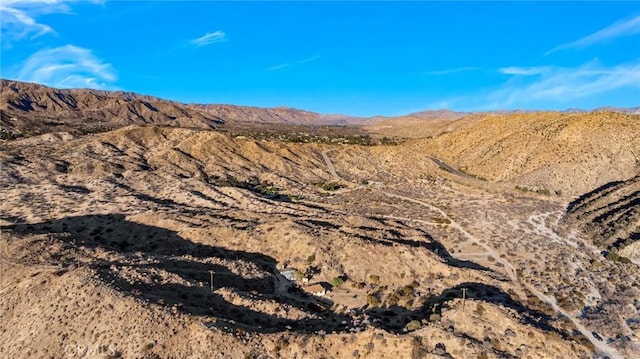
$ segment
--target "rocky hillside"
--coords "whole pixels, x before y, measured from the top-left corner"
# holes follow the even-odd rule
[[[186,104],[133,93],[102,91],[86,89],[56,89],[36,84],[1,79],[0,84],[0,128],[5,137],[28,136],[50,132],[70,131],[76,133],[82,133],[109,130],[133,124],[169,126],[205,129],[216,129],[233,123],[288,124],[317,126],[324,125],[340,125],[366,123],[366,119],[341,115],[326,115],[284,107],[274,108],[264,108],[228,105],[204,105]]]
[[[189,107],[203,110],[208,113],[218,118],[224,119],[228,121],[281,124],[310,125],[359,125],[372,121],[369,119],[343,115],[326,115],[287,107],[265,108],[246,106],[225,105],[217,104],[211,104],[209,105],[189,105]]]
[[[483,218],[469,211],[501,208],[509,204],[502,193],[480,198],[479,191],[452,182],[430,161],[403,160],[404,146],[324,145],[255,140],[211,131],[147,126],[130,126],[119,130],[76,137],[61,132],[5,142],[0,152],[2,195],[1,210],[0,262],[6,275],[0,278],[0,316],[0,351],[8,357],[61,357],[82,349],[122,357],[351,357],[484,357],[587,358],[600,349],[589,340],[590,334],[556,312],[536,290],[515,277],[516,254],[510,254],[510,262],[489,248],[478,229],[466,219]],[[280,272],[291,267],[301,277],[330,289],[329,295],[317,296],[302,283],[294,286]],[[525,231],[529,213],[524,207],[505,209]],[[551,202],[523,198],[517,203],[550,211],[555,205]],[[513,228],[498,220],[495,227],[481,224],[495,233]],[[324,157],[333,159],[337,176],[332,174]],[[600,334],[611,338],[620,331],[614,327]],[[541,242],[539,233],[526,232],[535,243]],[[33,334],[29,337],[16,335],[15,327]],[[498,238],[516,238],[515,233],[506,232]],[[633,280],[634,276],[622,271],[619,277]]]
[[[102,91],[83,89],[60,90],[36,84],[4,80],[0,80],[0,109],[1,113],[0,126],[7,132],[25,135],[59,131],[69,131],[92,132],[135,124],[148,124],[209,129],[216,128],[226,121],[203,111],[188,108],[179,103],[131,93]]]
[[[638,264],[603,254],[603,248],[622,257],[637,239],[638,199],[638,116],[613,112],[476,114],[457,119],[415,119],[416,126],[433,121],[433,137],[400,141],[371,141],[353,128],[257,124],[240,128],[239,117],[261,122],[261,109],[184,105],[137,95],[84,90],[53,90],[34,85],[3,82],[2,126],[32,130],[31,135],[0,143],[0,358],[74,357],[197,358],[344,358],[636,358],[640,352],[640,272]],[[298,110],[278,109],[269,120],[287,123]],[[610,182],[568,205],[567,192],[584,193]],[[315,114],[303,114],[311,124]],[[481,180],[456,169],[489,179]]]
[[[469,127],[441,135],[433,139],[420,141],[416,146],[419,151],[432,154],[469,173],[489,180],[507,182],[525,191],[530,190],[545,193],[557,193],[579,195],[612,181],[631,178],[640,172],[640,116],[615,112],[594,112],[581,114],[552,112],[529,113],[502,115],[485,114]]]
[[[640,262],[640,175],[627,181],[619,181],[611,182],[581,196],[570,204],[567,209],[567,213],[564,221],[578,227],[593,240],[594,244],[603,249],[612,252],[609,256],[616,259],[618,255]]]

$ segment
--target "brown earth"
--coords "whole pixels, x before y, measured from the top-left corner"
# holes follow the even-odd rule
[[[608,183],[580,197],[569,204],[567,216],[564,220],[573,226],[581,228],[585,233],[589,233],[595,244],[602,249],[623,255],[623,256],[640,263],[640,240],[640,175],[626,181],[617,181]]]
[[[246,127],[239,133],[149,125],[133,125],[99,133],[57,132],[0,142],[0,355],[9,358],[94,356],[136,358],[238,357],[505,358],[636,358],[640,352],[640,271],[637,264],[610,260],[594,244],[591,209],[581,213],[578,222],[565,219],[578,213],[565,191],[560,196],[516,189],[513,185],[535,183],[553,190],[563,177],[576,188],[595,188],[612,176],[617,182],[637,176],[637,116],[599,112],[576,115],[552,113],[537,114],[482,115],[450,133],[395,144],[359,145],[329,128],[319,137],[299,133],[311,127],[278,127],[279,135],[267,137]],[[280,272],[293,267],[298,277],[333,288],[324,298],[306,294]],[[611,196],[595,191],[594,211],[613,207],[638,181],[634,180]],[[505,175],[498,161],[526,149],[526,160]],[[562,161],[555,176],[532,176],[558,159]],[[486,177],[488,181],[462,175],[433,160],[433,156],[456,168]],[[606,146],[621,160],[612,162]],[[606,165],[613,169],[608,175],[600,172]],[[473,167],[467,156],[483,164]]]
[[[579,195],[612,181],[629,179],[640,171],[640,116],[615,112],[593,112],[581,114],[550,112],[535,113],[503,115],[483,115],[482,119],[469,127],[441,135],[429,140],[423,140],[416,146],[416,150],[430,153],[469,173],[494,181],[505,182],[525,189],[558,192],[567,195]]]

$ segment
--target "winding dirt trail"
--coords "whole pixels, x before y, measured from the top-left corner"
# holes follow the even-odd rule
[[[322,151],[321,156],[322,154],[323,159],[325,162],[331,175],[335,178],[337,179],[341,179],[336,172],[334,167],[330,159],[327,154],[331,151],[333,151],[336,149],[330,149],[328,150]]]
[[[517,277],[515,266],[491,247],[481,241],[448,215],[445,211],[435,205],[412,198],[392,193],[382,192],[390,197],[420,205],[437,212],[444,218],[448,219],[450,222],[449,226],[456,229],[465,237],[482,248],[504,266],[509,277],[513,282],[521,284],[541,301],[545,303],[549,306],[556,312],[570,320],[575,327],[596,349],[598,357],[607,357],[611,359],[622,359],[624,358],[616,349],[601,341],[597,340],[589,330],[576,318],[558,305],[555,297],[549,296],[542,293],[529,283]],[[338,178],[333,165],[327,155],[330,150],[322,151],[322,156],[331,174]],[[560,240],[559,236],[549,228],[545,226],[545,230],[553,233],[556,240]],[[442,166],[450,166],[438,159],[432,158],[437,163]],[[567,241],[563,237],[562,241]],[[426,222],[422,220],[415,221]]]
[[[507,269],[507,274],[511,280],[522,285],[540,300],[548,305],[555,311],[570,320],[573,324],[594,346],[601,354],[612,359],[623,359],[623,357],[612,347],[601,341],[597,340],[589,330],[576,318],[558,305],[555,297],[549,296],[544,294],[538,290],[532,285],[517,277],[514,265],[489,246],[483,243],[476,237],[470,233],[438,207],[422,201],[400,195],[387,193],[388,196],[422,205],[441,214],[445,218],[451,222],[449,226],[456,229],[471,241],[484,249],[488,254],[492,256]]]

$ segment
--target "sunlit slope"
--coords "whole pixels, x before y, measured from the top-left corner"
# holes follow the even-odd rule
[[[494,181],[510,182],[521,187],[575,195],[583,193],[611,181],[629,178],[638,173],[640,148],[640,116],[613,112],[597,112],[573,114],[554,112],[500,115],[485,115],[483,119],[470,127],[422,141],[415,146],[422,152],[434,155],[469,173]]]

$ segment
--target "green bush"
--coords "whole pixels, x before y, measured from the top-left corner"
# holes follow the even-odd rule
[[[335,191],[344,187],[338,183],[334,182],[327,182],[329,183],[325,183],[321,184],[322,189],[326,190],[327,191]]]
[[[414,331],[420,329],[422,326],[420,322],[416,320],[413,320],[407,324],[405,328],[408,330],[406,331]]]
[[[334,277],[331,281],[331,285],[334,287],[336,287],[344,283],[344,280],[340,277]]]
[[[398,295],[395,293],[391,293],[389,294],[388,294],[385,300],[385,303],[387,307],[398,305],[399,299]]]
[[[542,194],[547,196],[551,195],[550,191],[547,189],[541,189],[537,191],[537,193]]]
[[[621,256],[614,252],[609,252],[606,256],[606,258],[610,260],[615,262],[626,263],[631,263],[631,260],[628,258]]]
[[[367,297],[367,302],[371,307],[375,307],[380,305],[381,303],[379,299],[374,295],[372,294],[368,294]]]

